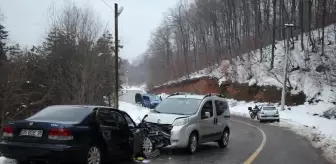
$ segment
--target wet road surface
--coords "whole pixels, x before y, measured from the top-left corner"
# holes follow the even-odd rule
[[[216,143],[210,143],[202,145],[194,155],[190,155],[181,150],[164,149],[158,157],[150,160],[150,163],[155,164],[214,164],[237,164],[248,163],[246,160],[256,151],[264,139],[266,141],[260,152],[253,161],[249,161],[255,164],[325,164],[329,163],[322,157],[321,152],[312,147],[308,140],[287,129],[269,124],[267,123],[261,124],[248,118],[236,116],[231,116],[231,128],[230,141],[228,147],[223,149],[219,148]],[[134,103],[134,95],[136,91],[124,95],[124,100],[131,100],[130,103]],[[121,164],[130,164],[135,162],[121,162]],[[266,138],[263,137],[262,132],[265,132]]]

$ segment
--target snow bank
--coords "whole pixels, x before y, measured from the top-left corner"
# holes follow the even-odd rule
[[[284,127],[289,128],[298,134],[307,137],[311,141],[313,146],[316,148],[323,150],[324,154],[326,158],[336,163],[336,121],[328,119],[318,116],[322,114],[324,110],[333,106],[332,104],[320,102],[320,103],[313,105],[308,105],[308,104],[296,106],[290,106],[291,110],[287,110],[283,111],[279,110],[281,121],[280,123],[275,123],[271,124]],[[249,117],[248,107],[253,107],[262,103],[238,101],[230,99],[229,102],[232,115],[233,114],[242,116]],[[279,105],[277,108],[280,109]],[[288,109],[288,107],[285,108]]]
[[[119,102],[119,106],[120,110],[124,111],[129,114],[132,118],[137,124],[140,123],[140,122],[145,115],[150,112],[150,109],[146,108],[140,106],[125,102]]]
[[[157,96],[159,96],[163,99],[167,98],[169,95],[170,94],[162,93]]]
[[[137,90],[145,92],[147,87],[146,86],[144,83],[143,85],[133,86],[125,86],[127,85],[123,86],[123,90]]]
[[[0,157],[0,164],[17,164],[16,160],[10,159],[4,157]]]

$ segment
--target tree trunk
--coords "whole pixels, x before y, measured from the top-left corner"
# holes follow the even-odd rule
[[[271,60],[270,69],[273,69],[274,67],[275,49],[275,45],[276,29],[276,6],[277,0],[273,0],[273,22],[272,37],[272,47]]]

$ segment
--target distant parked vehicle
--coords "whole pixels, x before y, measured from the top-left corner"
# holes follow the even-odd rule
[[[140,93],[136,93],[135,96],[135,103],[140,104],[142,104],[142,94]]]
[[[275,121],[280,122],[279,112],[276,108],[275,106],[271,105],[262,105],[260,111],[258,113],[257,117],[260,122],[267,121]]]
[[[152,109],[153,109],[162,101],[161,97],[157,96],[159,95],[151,94],[145,94],[143,95],[142,96],[142,106],[145,107]]]
[[[15,159],[21,164],[33,161],[42,161],[74,163],[96,164],[100,164],[104,161],[117,158],[129,158],[138,155],[144,155],[149,154],[152,149],[148,149],[148,141],[147,133],[148,129],[136,125],[130,116],[126,113],[122,111],[108,107],[100,106],[66,105],[59,105],[47,107],[34,115],[24,120],[12,122],[4,126],[3,133],[3,139],[0,143],[0,151],[4,157]]]
[[[254,108],[250,107],[248,107],[250,117],[252,118],[250,119],[255,119],[255,117],[259,114],[257,113],[261,110],[257,107],[259,106],[255,106]]]

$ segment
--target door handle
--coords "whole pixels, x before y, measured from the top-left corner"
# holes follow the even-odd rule
[[[217,124],[217,118],[214,118],[214,124]]]

